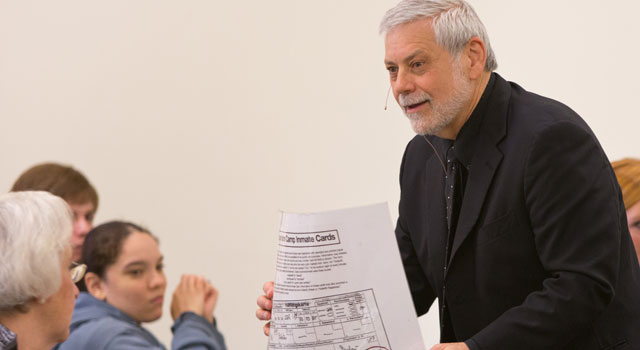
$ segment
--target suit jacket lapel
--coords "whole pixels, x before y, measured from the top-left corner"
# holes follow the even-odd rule
[[[508,107],[511,90],[510,84],[498,76],[488,107],[477,136],[479,138],[476,150],[469,173],[452,248],[449,263],[451,264],[459,248],[471,232],[476,223],[495,173],[501,162],[503,155],[497,146],[506,134],[506,128]]]

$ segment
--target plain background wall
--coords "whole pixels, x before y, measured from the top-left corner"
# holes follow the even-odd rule
[[[274,276],[279,211],[318,211],[388,201],[393,221],[397,216],[398,170],[404,146],[412,136],[411,128],[391,97],[388,111],[383,110],[389,80],[383,65],[383,38],[376,33],[379,19],[396,1],[194,1],[0,1],[0,161],[0,189],[6,191],[21,172],[37,162],[55,161],[73,165],[87,175],[99,191],[101,203],[95,223],[121,218],[148,226],[161,240],[169,282],[163,319],[148,326],[168,345],[170,341],[169,298],[182,272],[200,273],[211,279],[221,292],[216,314],[230,349],[263,349],[267,341],[254,314],[262,283]],[[529,1],[471,0],[487,28],[499,62],[499,73],[529,90],[563,101],[583,116],[595,131],[610,158],[640,156],[636,105],[640,73],[637,62],[640,52],[636,42],[640,29],[636,16],[640,9],[637,1],[551,0]],[[436,309],[420,320],[427,347],[438,341]]]

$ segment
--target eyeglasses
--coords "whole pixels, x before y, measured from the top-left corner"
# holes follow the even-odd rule
[[[87,267],[85,264],[82,264],[72,261],[70,269],[71,278],[73,282],[74,283],[78,283],[83,277],[86,271]]]

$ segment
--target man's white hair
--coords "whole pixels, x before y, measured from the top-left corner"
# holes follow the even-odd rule
[[[70,248],[70,238],[73,225],[71,211],[64,200],[47,192],[39,191],[25,191],[23,192],[13,192],[0,196],[0,310],[8,310],[20,305],[25,305],[30,301],[37,299],[43,300],[54,294],[61,287],[61,260],[65,251]]]
[[[484,26],[470,4],[463,0],[402,0],[394,7],[387,11],[380,24],[380,34],[387,33],[396,27],[403,24],[426,18],[432,18],[432,25],[437,43],[444,48],[454,57],[458,57],[471,37],[478,36],[485,44],[487,52],[486,71],[494,71],[497,67],[497,62]]]

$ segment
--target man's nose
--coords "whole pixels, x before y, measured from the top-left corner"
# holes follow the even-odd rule
[[[81,217],[77,219],[76,220],[74,224],[74,231],[79,235],[85,235],[90,231],[91,227],[91,223],[84,218],[85,217]]]
[[[415,83],[412,75],[405,70],[399,69],[395,80],[392,85],[396,99],[397,99],[399,95],[413,92],[415,89]]]

